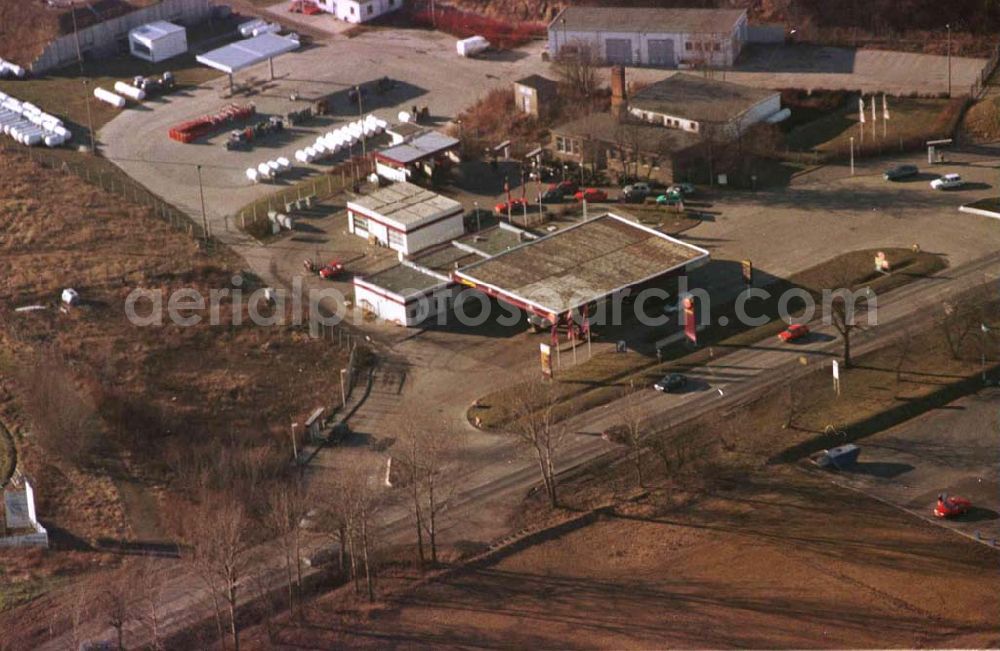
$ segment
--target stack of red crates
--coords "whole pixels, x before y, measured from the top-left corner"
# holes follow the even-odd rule
[[[226,127],[231,123],[247,119],[255,113],[255,106],[251,104],[244,105],[230,104],[217,113],[205,116],[176,125],[169,130],[169,138],[184,143],[188,143]]]

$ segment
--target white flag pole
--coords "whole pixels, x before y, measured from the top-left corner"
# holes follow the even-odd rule
[[[886,138],[887,136],[887,123],[889,119],[889,111],[887,105],[887,99],[886,94],[883,94],[882,104],[883,112],[883,137]]]
[[[864,140],[864,125],[866,121],[865,116],[865,109],[863,99],[863,97],[859,97],[858,101],[859,103],[859,121],[860,141],[863,146]]]
[[[872,119],[873,141],[874,141],[876,137],[876,114],[875,97],[874,94],[871,98],[871,109]]]

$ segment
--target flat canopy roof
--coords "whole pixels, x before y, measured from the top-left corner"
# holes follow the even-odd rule
[[[536,309],[549,315],[561,315],[629,287],[677,270],[694,268],[707,260],[710,252],[619,216],[609,213],[519,246],[486,260],[452,272],[457,280],[513,304]]]
[[[459,202],[407,182],[398,182],[365,196],[347,202],[347,209],[376,217],[403,231],[410,231],[423,224],[445,216],[463,213],[463,208]]]
[[[403,264],[398,264],[368,276],[355,278],[355,283],[363,286],[368,285],[376,287],[406,299],[423,295],[440,286],[449,284],[448,280],[440,278],[415,267]]]
[[[132,29],[129,34],[134,37],[140,37],[148,41],[152,41],[177,32],[187,32],[184,27],[165,21],[155,21]]]
[[[218,48],[197,56],[196,60],[200,63],[227,73],[231,74],[266,60],[297,49],[300,45],[298,41],[271,33],[267,33]]]
[[[732,32],[737,23],[746,12],[741,9],[716,9],[637,7],[633,8],[617,7],[574,6],[565,8],[549,25],[549,30],[564,29],[571,31],[604,31],[609,32],[636,31],[644,33],[662,33],[715,34]]]
[[[382,150],[376,153],[377,158],[404,165],[437,155],[459,144],[459,140],[438,132],[431,131],[416,136],[405,142]]]

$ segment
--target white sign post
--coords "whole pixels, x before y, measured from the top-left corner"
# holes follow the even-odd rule
[[[838,396],[840,396],[840,383],[839,362],[836,360],[832,360],[832,373],[834,389]]]

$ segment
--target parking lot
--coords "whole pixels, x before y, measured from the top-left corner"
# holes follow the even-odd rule
[[[969,536],[1000,543],[1000,494],[996,470],[1000,457],[1000,390],[993,388],[962,399],[891,429],[872,435],[861,442],[862,454],[858,464],[849,470],[829,475],[832,480],[867,492],[925,518],[932,518],[931,512],[940,493],[966,497],[973,502],[968,514],[941,522]]]

